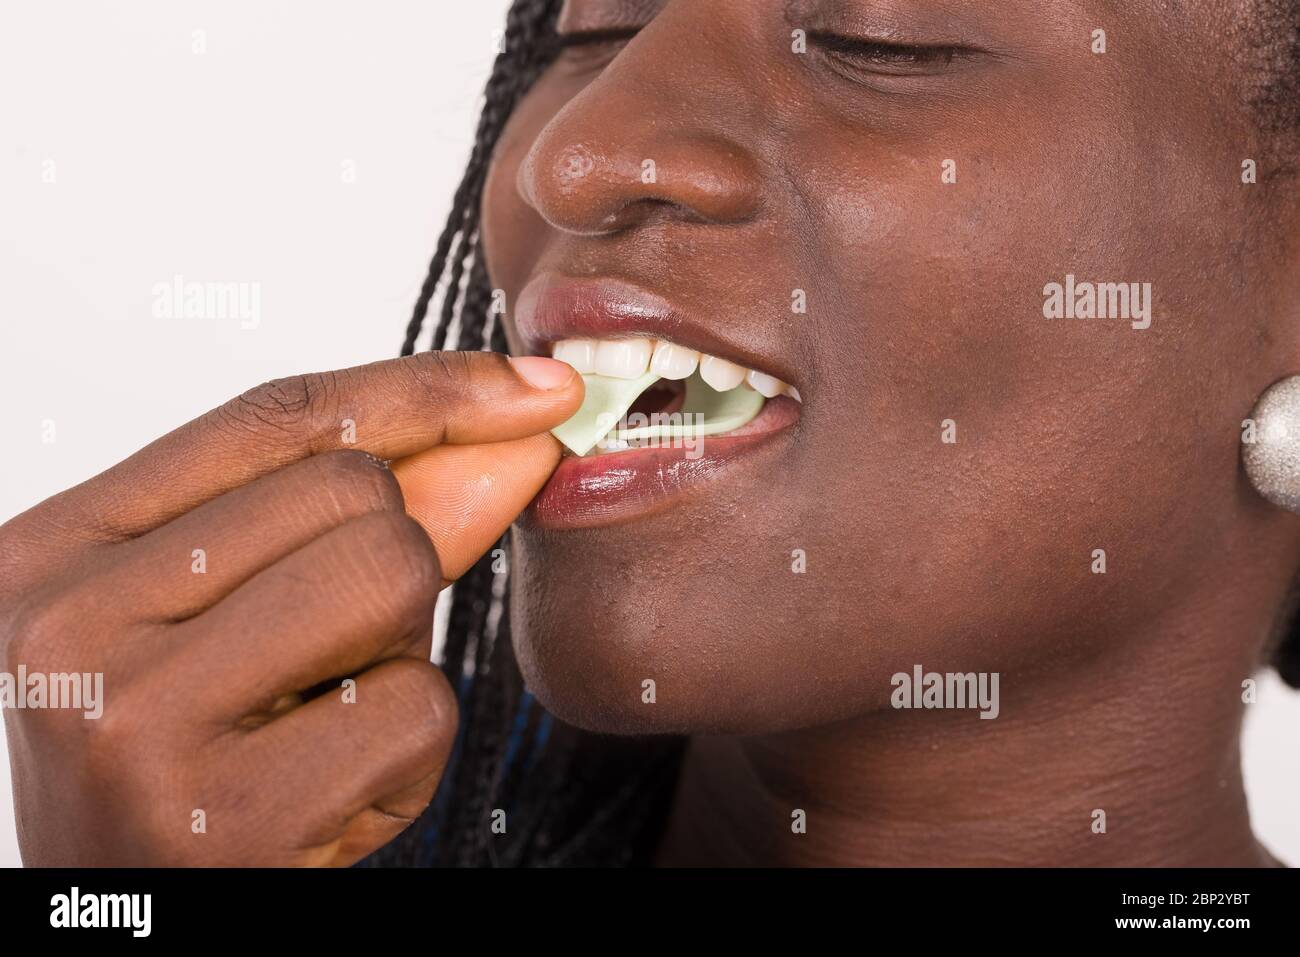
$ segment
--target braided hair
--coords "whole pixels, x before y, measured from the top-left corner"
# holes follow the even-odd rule
[[[462,727],[437,798],[412,827],[365,863],[410,866],[612,865],[647,863],[665,818],[682,751],[680,738],[616,738],[583,733],[552,718],[525,690],[510,640],[507,574],[493,571],[494,553],[508,555],[508,536],[453,585],[441,666],[460,695]],[[507,15],[504,44],[491,73],[472,151],[407,328],[401,355],[413,354],[436,296],[443,294],[428,348],[508,351],[503,327],[490,313],[492,297],[479,230],[482,192],[495,145],[514,108],[559,50],[554,29],[562,0],[515,0]],[[1300,0],[1258,0],[1270,69],[1255,101],[1266,129],[1300,130]],[[1287,613],[1274,652],[1274,663],[1287,683],[1300,688],[1300,624]],[[505,834],[494,830],[504,812]]]

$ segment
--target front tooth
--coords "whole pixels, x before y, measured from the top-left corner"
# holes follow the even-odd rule
[[[801,396],[799,392],[795,387],[786,384],[785,389],[786,393],[793,399],[801,404],[802,402]]]
[[[553,358],[565,362],[573,367],[579,374],[589,374],[594,372],[596,367],[597,341],[588,339],[567,339],[554,344],[552,354]]]
[[[634,379],[646,374],[651,356],[653,344],[649,339],[627,339],[598,342],[595,355],[595,373],[613,378]]]
[[[745,379],[745,369],[726,360],[715,356],[705,355],[701,357],[699,368],[701,378],[716,391],[721,392],[729,391],[739,386]]]
[[[655,346],[650,366],[651,371],[655,372],[663,378],[671,380],[680,380],[688,378],[695,372],[701,355],[696,351],[665,341],[659,341]]]
[[[755,390],[766,398],[772,398],[782,393],[786,387],[782,381],[770,375],[752,370],[746,373],[747,382]]]

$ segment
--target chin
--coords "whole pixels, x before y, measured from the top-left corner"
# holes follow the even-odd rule
[[[547,588],[550,597],[540,604],[532,601],[533,589],[527,585],[516,588],[511,610],[511,628],[517,662],[527,687],[551,714],[568,724],[590,732],[624,735],[679,734],[745,730],[745,723],[715,686],[730,684],[726,673],[705,677],[690,646],[706,638],[698,633],[678,633],[677,637],[653,634],[644,629],[573,614],[575,603],[565,601],[562,589]]]
[[[516,534],[512,573],[511,631],[516,658],[528,688],[548,711],[566,723],[590,732],[626,735],[671,734],[764,734],[824,724],[889,707],[888,644],[866,640],[861,618],[838,623],[814,594],[819,613],[794,601],[794,590],[781,588],[757,573],[720,594],[718,578],[680,573],[681,554],[676,565],[631,556],[626,550],[585,540],[583,546]],[[818,622],[813,631],[795,627],[796,622]],[[761,618],[746,609],[766,608]],[[647,567],[664,568],[658,579]],[[648,700],[649,681],[653,681],[653,702]]]

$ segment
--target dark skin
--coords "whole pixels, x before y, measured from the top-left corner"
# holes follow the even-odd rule
[[[1257,670],[1300,559],[1298,520],[1261,502],[1238,470],[1240,423],[1269,383],[1300,368],[1295,194],[1240,183],[1241,160],[1270,152],[1246,110],[1220,7],[1175,20],[1142,3],[955,2],[827,3],[783,3],[570,1],[560,31],[626,30],[631,39],[573,49],[540,80],[503,134],[483,204],[492,280],[512,297],[539,272],[629,279],[709,317],[730,342],[801,370],[805,409],[793,431],[687,502],[627,527],[517,533],[515,644],[529,685],[560,717],[590,729],[695,733],[662,859],[665,863],[1086,864],[1260,864],[1270,860],[1251,835],[1239,771],[1240,683]],[[1002,716],[891,710],[889,676],[920,662],[929,670],[1002,674]],[[1044,321],[1042,286],[1066,276],[1153,283],[1153,323]],[[948,62],[848,63],[816,47],[791,54],[793,27],[871,38],[888,18],[908,44],[939,45],[958,37],[973,48]],[[791,289],[808,289],[808,315],[790,316]],[[794,808],[809,812],[809,834],[790,834]],[[1110,53],[1091,52],[1095,27],[1107,29]],[[793,548],[807,551],[808,573],[791,574]],[[958,444],[940,443],[942,420],[957,422]],[[1108,835],[1091,832],[1093,809],[1108,812]],[[958,184],[941,184],[941,163],[956,159]],[[642,159],[656,160],[658,183],[641,182]],[[643,678],[659,687],[653,708],[640,701]],[[575,153],[592,161],[589,176],[572,176]],[[1090,570],[1096,548],[1109,556],[1106,575]]]
[[[539,358],[514,367],[501,355],[447,352],[277,381],[255,388],[157,441],[108,471],[0,526],[0,644],[5,672],[103,672],[103,717],[88,721],[76,710],[5,710],[22,860],[29,866],[350,865],[392,840],[430,802],[456,734],[456,700],[442,672],[429,662],[434,604],[440,586],[458,577],[495,541],[555,468],[560,447],[545,431],[570,416],[582,400],[582,381],[565,364]],[[194,549],[204,550],[204,571],[196,572]],[[545,389],[521,379],[521,368]]]
[[[571,0],[562,30],[625,30],[636,38],[569,53],[542,77],[513,117],[495,156],[482,213],[492,282],[512,301],[542,271],[633,280],[710,319],[738,355],[763,355],[803,391],[802,418],[721,480],[636,523],[558,532],[523,521],[515,534],[513,639],[529,686],[559,717],[592,730],[693,735],[660,861],[669,864],[1270,864],[1251,832],[1239,772],[1240,683],[1257,669],[1300,560],[1300,521],[1260,501],[1238,469],[1240,422],[1269,383],[1300,370],[1296,200],[1267,184],[1269,147],[1239,103],[1243,79],[1225,39],[1231,3],[1166,18],[1155,3],[919,0],[807,2]],[[541,486],[561,454],[545,431],[574,412],[582,393],[574,375],[532,390],[498,356],[451,354],[286,381],[251,392],[0,528],[0,601],[6,669],[105,671],[105,716],[6,711],[22,850],[27,864],[251,863],[349,864],[392,839],[434,794],[455,729],[454,699],[427,655],[433,593],[471,565]],[[1066,276],[1154,284],[1153,324],[1044,321],[1041,288]],[[1001,715],[890,709],[891,674],[925,669],[1001,673]],[[789,49],[792,28],[963,49],[948,57],[857,60]],[[357,704],[301,693],[345,673],[358,676]],[[1261,184],[1240,184],[1242,158],[1260,159]],[[205,809],[213,841],[192,834],[192,809]],[[589,176],[565,175],[576,150],[591,161]],[[211,570],[192,575],[191,549],[206,548]],[[808,314],[790,314],[793,288],[808,290]],[[1090,52],[1095,27],[1106,28],[1110,53]],[[340,442],[342,419],[358,423],[355,445]],[[807,834],[791,834],[792,810],[807,812]],[[943,160],[956,160],[957,184],[940,183]],[[1095,548],[1107,550],[1107,574],[1091,573]],[[957,423],[957,444],[940,442],[943,419]],[[656,705],[642,704],[643,679],[657,681]],[[398,460],[390,475],[357,451]],[[1093,809],[1106,810],[1108,833],[1092,833]],[[807,572],[791,573],[791,550],[807,553]],[[659,167],[655,185],[638,176],[647,157]]]

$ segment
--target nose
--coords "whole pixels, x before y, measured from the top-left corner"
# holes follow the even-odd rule
[[[518,170],[518,193],[553,229],[586,236],[613,234],[653,222],[670,221],[733,225],[752,219],[760,206],[761,184],[757,159],[739,140],[707,122],[710,117],[737,117],[735,97],[744,96],[744,86],[720,71],[703,82],[699,69],[683,70],[684,63],[719,65],[717,50],[678,51],[670,56],[657,47],[656,21],[624,49],[612,63],[544,127]]]

